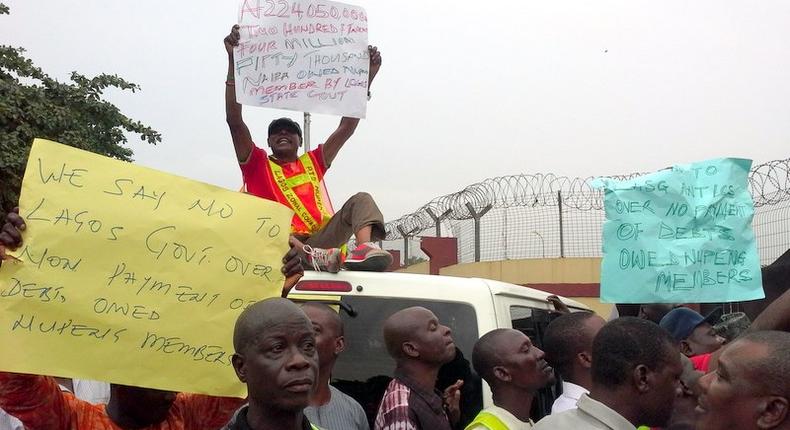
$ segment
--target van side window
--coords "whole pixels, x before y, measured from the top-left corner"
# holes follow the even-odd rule
[[[477,320],[474,308],[466,303],[378,297],[346,296],[341,300],[355,310],[356,316],[352,317],[341,311],[345,332],[346,348],[339,356],[333,371],[332,382],[337,388],[356,399],[364,409],[372,426],[382,396],[393,374],[395,363],[388,353],[383,341],[382,327],[385,319],[399,310],[414,306],[422,306],[434,312],[441,323],[450,327],[458,352],[456,359],[441,369],[436,388],[442,390],[459,379],[465,380],[462,392],[462,423],[467,416],[469,423],[482,407],[482,387],[471,367],[471,354],[474,344],[479,337]]]

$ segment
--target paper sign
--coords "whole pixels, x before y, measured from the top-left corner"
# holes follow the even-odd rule
[[[365,118],[367,98],[369,61],[366,12],[361,7],[328,1],[288,0],[243,0],[239,10],[240,41],[234,52],[234,66],[236,98],[239,103],[250,105],[361,118]]]
[[[0,370],[91,379],[136,386],[228,396],[244,395],[244,387],[237,379],[231,366],[232,334],[236,318],[249,303],[280,294],[283,282],[281,259],[286,252],[292,211],[277,203],[111,159],[37,138],[30,153],[22,188],[20,214],[27,224],[23,246],[14,253],[19,262],[5,261],[0,269],[0,332],[3,342]]]
[[[603,227],[603,255],[601,281],[601,301],[609,303],[691,303],[726,302],[759,299],[763,297],[760,264],[752,224],[754,207],[747,183],[752,160],[734,159],[715,159],[676,167],[626,181],[604,179],[606,220]]]

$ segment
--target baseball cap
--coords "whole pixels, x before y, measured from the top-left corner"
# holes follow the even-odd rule
[[[302,139],[302,131],[300,125],[296,122],[289,118],[284,117],[282,118],[276,119],[271,122],[268,127],[268,135],[270,136],[275,133],[285,128],[295,132]]]
[[[707,323],[712,325],[716,323],[720,317],[722,312],[720,307],[704,317],[694,310],[684,307],[678,307],[666,314],[659,323],[659,326],[669,332],[676,341],[680,341],[686,339],[696,327],[703,323]]]

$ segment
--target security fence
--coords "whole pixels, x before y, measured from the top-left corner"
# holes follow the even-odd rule
[[[605,216],[603,208],[603,191],[590,186],[593,178],[571,178],[545,174],[526,175],[522,174],[487,179],[457,192],[435,198],[412,213],[403,216],[386,224],[388,247],[403,248],[404,239],[410,245],[405,247],[406,259],[419,253],[418,239],[422,236],[452,236],[458,238],[458,262],[487,261],[532,258],[576,257],[601,257],[601,229]],[[754,227],[762,264],[769,264],[790,247],[790,158],[753,166],[749,176],[750,188],[755,204]],[[617,180],[629,179],[642,174],[609,176]]]

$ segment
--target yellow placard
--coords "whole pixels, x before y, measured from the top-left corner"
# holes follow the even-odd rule
[[[27,224],[23,245],[14,254],[18,262],[5,261],[0,269],[0,345],[0,370],[81,378],[145,387],[228,396],[244,396],[244,387],[236,378],[231,365],[233,326],[238,315],[249,303],[280,294],[283,280],[281,259],[286,252],[292,211],[280,204],[71,148],[37,138],[30,153],[22,188],[19,212]]]

